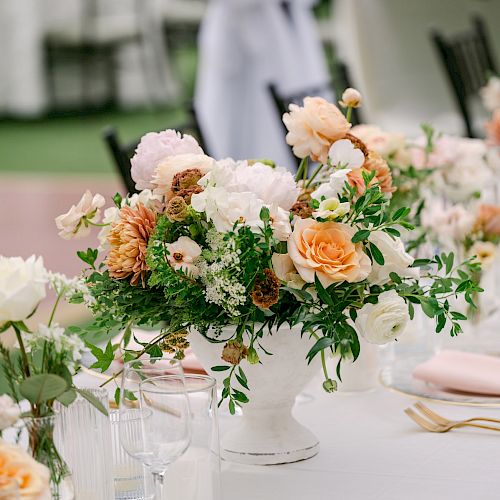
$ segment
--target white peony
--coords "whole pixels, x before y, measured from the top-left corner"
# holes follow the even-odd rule
[[[55,218],[56,227],[61,231],[57,234],[64,239],[77,239],[85,237],[90,234],[92,223],[98,223],[100,219],[100,209],[105,205],[105,200],[103,196],[99,194],[93,196],[88,189],[77,204],[72,206],[68,212]]]
[[[222,232],[227,232],[232,230],[235,223],[243,224],[248,226],[255,230],[264,226],[260,216],[260,212],[263,205],[262,200],[258,199],[254,193],[250,192],[244,192],[238,193],[226,191],[224,188],[218,187],[207,186],[204,191],[193,195],[191,201],[191,205],[196,212],[205,212],[208,221],[212,221],[217,231]]]
[[[5,394],[0,396],[0,432],[14,425],[18,421],[21,412],[19,407],[12,399],[9,395]]]
[[[378,304],[365,304],[358,312],[357,318],[355,322],[356,330],[370,343],[381,345],[385,344],[395,339],[403,333],[410,319],[406,303],[403,298],[400,297],[395,290],[388,290],[379,295]]]
[[[42,257],[35,258],[34,255],[25,260],[20,257],[9,257],[0,256],[0,324],[10,321],[23,321],[33,312],[40,302],[46,295],[46,285],[48,281],[48,275],[43,263]]]
[[[350,208],[350,204],[347,202],[340,202],[338,198],[329,198],[321,201],[317,211],[313,212],[313,217],[329,220],[334,220],[342,217],[349,212]]]
[[[278,205],[274,204],[269,207],[270,213],[270,225],[273,231],[274,237],[280,241],[286,241],[292,232],[292,229],[290,221],[290,212],[281,208]]]
[[[487,85],[480,90],[480,94],[484,105],[489,111],[494,111],[500,108],[500,78],[496,76],[492,76],[489,80]]]
[[[329,150],[328,156],[331,162],[334,167],[340,166],[354,169],[359,168],[365,163],[365,157],[362,151],[354,146],[354,145],[349,139],[342,139],[333,143]]]
[[[144,135],[141,139],[134,156],[131,160],[131,175],[136,184],[136,190],[153,189],[152,179],[158,163],[168,157],[172,156],[188,154],[199,155],[203,155],[203,151],[194,138],[186,133],[183,137],[179,132],[170,129],[160,132],[151,132]]]
[[[368,241],[376,245],[381,252],[384,258],[384,266],[372,261],[372,269],[367,279],[372,284],[382,285],[390,281],[390,273],[395,273],[402,277],[407,277],[418,278],[420,274],[418,268],[410,268],[414,260],[405,250],[404,245],[400,238],[392,237],[384,231],[373,231],[369,236]]]
[[[285,210],[289,210],[296,201],[300,193],[300,189],[297,185],[292,174],[287,170],[281,167],[272,168],[271,166],[258,162],[250,165],[245,161],[235,161],[229,158],[217,162],[211,172],[199,181],[199,185],[221,187],[229,192],[238,193],[248,192],[252,193],[266,205],[276,205]]]
[[[168,254],[168,261],[174,270],[182,270],[185,274],[194,277],[196,277],[201,273],[195,262],[201,254],[202,250],[198,244],[190,238],[182,235],[178,240],[173,243],[167,245]]]
[[[348,179],[348,174],[352,169],[339,169],[330,175],[328,182],[321,184],[311,195],[312,198],[321,201],[323,197],[326,199],[330,198],[339,197],[343,190]]]

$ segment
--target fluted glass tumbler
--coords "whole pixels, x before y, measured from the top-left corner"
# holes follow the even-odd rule
[[[113,486],[111,426],[110,419],[102,413],[84,398],[79,395],[75,401],[67,407],[59,404],[57,408],[58,415],[55,431],[55,441],[62,456],[71,470],[76,499],[109,500],[114,499],[114,490]],[[107,389],[85,389],[102,403],[106,409],[109,409],[109,398]]]
[[[216,383],[215,379],[203,375],[185,374],[185,385],[189,400],[191,416],[191,443],[186,453],[170,466],[165,483],[166,499],[171,500],[220,500],[221,496],[220,485],[220,462]]]

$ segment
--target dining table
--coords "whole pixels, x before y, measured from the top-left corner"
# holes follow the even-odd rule
[[[296,418],[316,434],[320,442],[320,452],[311,459],[295,463],[269,466],[253,466],[223,461],[221,467],[222,500],[420,500],[425,499],[448,500],[493,500],[500,498],[500,451],[500,433],[481,429],[465,428],[443,433],[430,433],[418,427],[403,411],[418,400],[382,386],[366,392],[340,392],[328,394],[322,390],[321,379],[319,373],[298,397],[294,412]],[[426,402],[435,411],[450,419],[462,419],[481,416],[500,418],[500,407],[478,407]],[[219,416],[220,436],[238,424],[241,415],[231,416],[222,405]],[[96,385],[99,381],[86,375],[79,375],[79,385]]]

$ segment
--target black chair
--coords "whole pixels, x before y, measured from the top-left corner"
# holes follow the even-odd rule
[[[44,37],[44,62],[51,110],[66,112],[71,111],[91,111],[117,107],[119,65],[118,52],[125,46],[135,45],[143,50],[143,31],[141,27],[142,6],[138,0],[134,0],[134,10],[126,22],[118,19],[114,23],[109,16],[101,14],[98,0],[80,0],[78,17],[74,21],[52,29]],[[58,70],[66,67],[76,67],[81,82],[78,96],[81,101],[76,108],[60,102],[58,95]],[[92,84],[95,77],[94,71],[100,71],[106,84],[107,96],[98,100],[92,94]],[[147,90],[151,94],[148,82],[147,69],[143,64],[142,73]],[[140,57],[142,65],[145,58]]]
[[[445,69],[460,112],[462,116],[467,137],[475,137],[470,102],[472,97],[477,96],[479,89],[486,84],[489,75],[497,73],[497,66],[493,56],[484,22],[480,17],[476,16],[472,20],[473,27],[471,31],[447,38],[437,30],[431,31],[431,37],[436,49]]]
[[[109,125],[103,132],[103,138],[108,148],[115,166],[126,190],[130,195],[138,192],[135,187],[135,183],[131,176],[131,160],[140,141],[139,139],[126,143],[122,143],[115,128]],[[208,154],[198,123],[194,109],[190,110],[190,120],[180,126],[168,127],[174,129],[182,133],[187,133],[194,136],[198,141],[201,148]]]

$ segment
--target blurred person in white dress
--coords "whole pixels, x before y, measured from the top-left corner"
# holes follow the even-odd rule
[[[326,89],[321,93],[327,98],[332,98],[327,89],[329,80],[327,66],[312,9],[317,0],[212,0],[202,23],[199,41],[200,57],[195,98],[195,106],[202,131],[210,153],[217,158],[230,156],[237,159],[248,158],[271,158],[281,165],[294,170],[295,163],[285,139],[285,131],[281,122],[281,118],[268,89],[269,84],[274,84],[281,95],[292,95],[312,89]]]

